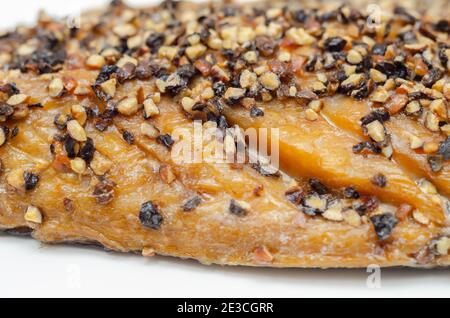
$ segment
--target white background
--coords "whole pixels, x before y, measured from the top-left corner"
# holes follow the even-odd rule
[[[354,270],[263,269],[238,267],[204,266],[194,261],[187,261],[171,258],[157,257],[148,259],[135,255],[121,254],[106,252],[100,249],[77,246],[55,246],[43,245],[28,238],[21,238],[0,234],[0,297],[202,297],[437,297],[450,297],[450,269],[430,270],[396,269],[382,269],[381,274],[381,288],[368,288],[366,281],[370,274],[364,269]],[[60,15],[74,15],[82,8],[88,8],[105,3],[105,1],[85,0],[70,1],[50,0],[13,0],[2,2],[0,13],[0,28],[11,27],[20,22],[32,23],[39,8],[44,8],[50,13]],[[150,1],[133,0],[128,2],[142,4]]]

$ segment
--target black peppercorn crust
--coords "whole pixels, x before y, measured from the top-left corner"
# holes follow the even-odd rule
[[[427,267],[449,266],[450,125],[448,104],[450,100],[449,63],[450,58],[449,25],[446,1],[436,1],[425,7],[417,1],[402,1],[402,6],[383,3],[369,9],[360,0],[353,6],[336,2],[294,2],[203,4],[167,1],[150,8],[133,8],[114,0],[108,7],[85,13],[78,29],[42,14],[35,27],[22,27],[0,36],[0,228],[9,232],[26,229],[34,238],[47,243],[72,242],[98,243],[111,250],[192,258],[210,264],[286,267],[363,267],[369,265]],[[227,136],[224,141],[214,138],[203,141],[203,146],[240,143],[232,124],[245,128],[278,128],[280,132],[280,171],[275,171],[261,161],[229,164],[177,162],[172,155],[180,142],[176,129],[192,130],[196,118],[203,125]]]

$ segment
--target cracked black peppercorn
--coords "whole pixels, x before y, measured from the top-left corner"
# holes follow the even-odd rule
[[[438,150],[438,154],[442,155],[444,160],[450,160],[450,137],[447,137],[447,139],[441,143]]]
[[[139,215],[139,219],[141,223],[143,226],[151,229],[156,230],[160,229],[161,226],[163,222],[163,217],[159,211],[158,206],[151,201],[149,201],[142,204]]]
[[[354,187],[350,186],[344,189],[344,197],[350,199],[356,199],[360,198],[360,194],[358,192]]]
[[[77,141],[68,135],[65,138],[64,143],[64,147],[66,151],[68,157],[72,159],[76,157],[77,155],[77,149],[78,145]]]
[[[173,146],[174,142],[174,141],[170,135],[166,134],[167,135],[161,135],[157,137],[157,142],[158,142],[163,145],[167,148],[169,149]]]
[[[156,33],[153,33],[148,37],[146,41],[146,45],[150,48],[152,53],[155,54],[164,43],[165,39],[165,35],[164,34],[155,32]]]
[[[343,50],[347,43],[348,42],[344,39],[339,37],[330,37],[325,40],[324,46],[326,51],[333,52],[338,52]]]
[[[80,157],[88,163],[90,163],[92,160],[94,156],[95,150],[95,146],[93,141],[92,138],[88,138],[87,140],[82,146],[79,151],[78,157],[79,156]]]
[[[183,211],[185,212],[189,212],[194,210],[200,205],[202,200],[201,199],[199,196],[194,196],[186,201],[183,206]]]
[[[230,202],[229,211],[230,213],[235,215],[238,216],[245,216],[248,214],[248,210],[244,208],[236,201],[232,199]]]
[[[123,138],[128,144],[133,145],[135,141],[134,135],[130,132],[125,130],[122,135],[123,135]]]
[[[317,194],[322,195],[329,193],[329,189],[322,183],[316,178],[312,178],[310,179],[309,180],[309,184],[312,190],[317,193]]]
[[[30,191],[28,190],[33,190],[37,185],[39,181],[39,176],[36,174],[29,172],[24,172],[23,176],[25,183],[25,190]]]
[[[383,214],[371,216],[370,219],[374,226],[376,234],[380,240],[385,240],[390,237],[392,231],[398,223],[397,219],[393,214],[389,213],[385,213]]]
[[[255,107],[252,107],[250,111],[250,115],[252,118],[263,117],[264,115],[264,111],[259,108],[258,108],[254,106]]]

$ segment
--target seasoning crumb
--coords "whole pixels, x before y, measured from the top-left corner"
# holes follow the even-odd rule
[[[87,140],[87,136],[85,131],[83,127],[79,124],[77,120],[71,120],[67,122],[67,130],[70,136],[75,140],[81,142],[83,142]]]
[[[186,201],[183,206],[183,211],[185,212],[189,212],[194,210],[201,204],[202,200],[200,196],[194,196]]]
[[[65,211],[69,213],[73,213],[75,210],[75,206],[74,202],[70,199],[68,198],[64,198],[63,203],[65,210]]]
[[[414,210],[413,213],[413,218],[419,223],[424,225],[428,225],[430,222],[430,221],[423,213],[418,210]]]
[[[24,216],[24,219],[28,222],[30,222],[36,224],[42,224],[43,219],[41,211],[36,207],[32,205],[30,205],[29,207],[28,205],[26,212]]]
[[[374,226],[376,234],[380,240],[385,240],[389,238],[393,229],[395,228],[398,223],[397,219],[393,214],[389,213],[386,213],[382,214],[371,216],[370,219]]]
[[[175,142],[169,134],[164,134],[166,135],[161,135],[157,137],[157,142],[165,146],[166,148],[171,149]]]
[[[142,251],[142,256],[145,257],[154,257],[156,254],[155,250],[152,248],[144,248]]]
[[[157,205],[151,201],[149,201],[142,204],[139,214],[139,219],[140,221],[143,226],[151,229],[156,230],[160,229],[161,226],[163,222],[163,217],[160,212]]]
[[[124,140],[130,145],[133,145],[135,141],[134,135],[130,132],[126,130],[124,130],[122,135]]]
[[[269,250],[266,246],[259,246],[261,247],[257,247],[253,252],[253,254],[254,260],[258,263],[263,263],[261,264],[269,263],[273,262],[274,258],[270,251]]]
[[[230,213],[240,217],[245,216],[249,213],[250,209],[250,205],[248,203],[241,201],[237,201],[233,199],[230,202],[229,211]]]
[[[33,190],[37,185],[40,179],[38,175],[31,172],[29,172],[25,171],[23,174],[24,183],[25,187],[25,190],[30,191],[28,190]]]
[[[387,183],[387,178],[381,173],[377,173],[371,180],[372,184],[376,185],[377,186],[382,188],[386,187]]]

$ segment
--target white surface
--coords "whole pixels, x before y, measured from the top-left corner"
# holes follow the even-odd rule
[[[140,256],[107,252],[100,249],[75,246],[55,246],[43,245],[30,239],[13,237],[0,234],[0,297],[22,296],[27,297],[228,297],[397,297],[435,297],[450,296],[450,270],[382,269],[381,274],[381,289],[369,289],[366,284],[368,275],[365,270],[330,270],[274,269],[236,267],[204,266],[194,261],[160,257],[146,259]]]
[[[381,289],[372,289],[367,287],[366,281],[369,274],[364,270],[341,270],[261,269],[237,267],[203,266],[196,262],[160,257],[148,259],[133,255],[125,255],[107,252],[100,249],[75,246],[53,246],[43,245],[28,238],[19,238],[0,234],[0,297],[162,297],[433,297],[450,296],[450,269],[440,270],[385,269],[381,271]],[[49,0],[15,0],[2,3],[0,14],[0,28],[11,27],[20,22],[32,23],[39,8],[46,8],[50,13],[61,15],[75,14],[82,7],[90,7],[98,5],[105,1],[83,0],[71,1]],[[147,1],[130,1],[141,4]]]

